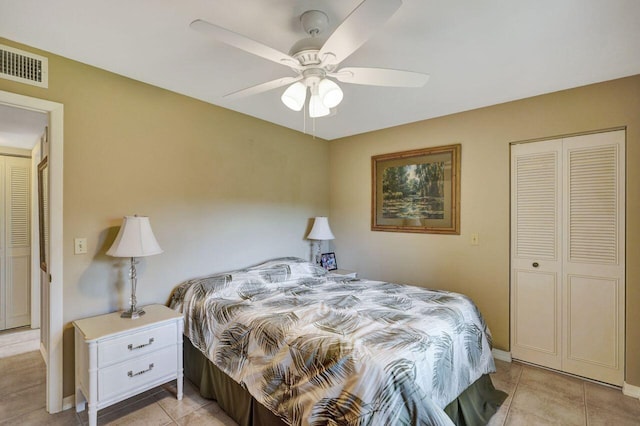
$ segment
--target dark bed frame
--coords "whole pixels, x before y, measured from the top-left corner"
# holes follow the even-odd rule
[[[201,351],[194,347],[190,340],[185,335],[184,342],[184,369],[185,377],[198,387],[201,395],[206,398],[216,400],[219,406],[235,421],[241,426],[287,426],[282,420],[257,401],[242,387],[213,364]],[[458,398],[450,403],[445,409],[446,414],[452,419],[453,423],[459,426],[478,425],[486,425],[497,409],[507,397],[506,393],[495,389],[489,375],[484,375],[463,392]]]

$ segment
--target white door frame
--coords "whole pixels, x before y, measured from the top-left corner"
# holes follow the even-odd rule
[[[63,403],[63,260],[63,104],[3,91],[0,91],[0,104],[42,112],[48,114],[50,130],[49,172],[50,198],[50,225],[49,229],[50,247],[49,269],[51,278],[49,287],[50,301],[48,309],[49,315],[49,330],[40,330],[49,334],[49,347],[47,353],[46,402],[47,412],[52,413],[62,411]]]

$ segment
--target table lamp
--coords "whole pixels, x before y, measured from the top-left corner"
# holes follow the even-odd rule
[[[307,239],[314,240],[312,244],[312,248],[311,261],[313,262],[315,257],[315,262],[318,264],[320,263],[321,248],[321,241],[328,240],[332,240],[335,238],[329,226],[328,219],[327,217],[315,217],[313,226],[310,232],[307,236]],[[314,257],[314,245],[315,247],[315,255]]]
[[[137,282],[136,265],[138,262],[135,258],[159,254],[163,252],[158,243],[152,231],[148,217],[135,215],[133,216],[124,216],[121,227],[113,244],[106,254],[115,257],[129,257],[131,260],[130,272],[131,288],[130,309],[122,313],[120,317],[135,319],[145,314],[144,310],[137,307],[136,290]]]

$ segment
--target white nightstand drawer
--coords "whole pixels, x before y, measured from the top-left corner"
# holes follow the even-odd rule
[[[141,356],[171,344],[176,344],[177,324],[173,322],[163,326],[149,329],[127,335],[102,342],[98,348],[98,367],[100,368],[135,357]]]
[[[176,373],[177,355],[177,347],[175,344],[144,356],[139,357],[99,370],[98,375],[98,398],[101,400],[106,400],[116,395],[125,394],[130,391],[143,386],[165,376]]]

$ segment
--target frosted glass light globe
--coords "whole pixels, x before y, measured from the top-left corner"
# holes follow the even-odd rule
[[[295,111],[299,111],[303,108],[306,98],[306,92],[307,88],[304,84],[300,82],[296,82],[287,88],[281,97],[282,102],[289,108]]]
[[[309,116],[312,118],[316,118],[325,116],[330,114],[330,110],[323,104],[319,95],[311,95],[309,103]]]
[[[321,80],[318,86],[318,92],[324,106],[328,108],[332,108],[338,105],[342,101],[343,97],[343,93],[340,87],[333,81],[326,78]]]

